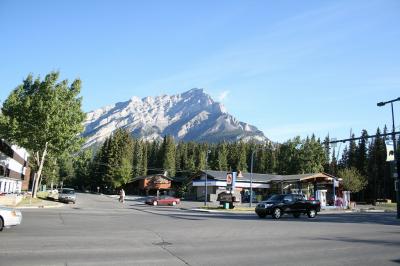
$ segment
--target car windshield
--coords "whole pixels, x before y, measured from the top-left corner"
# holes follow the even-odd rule
[[[271,196],[271,197],[267,199],[267,201],[274,202],[278,201],[282,201],[284,197],[284,195],[275,195]]]
[[[73,194],[76,192],[74,190],[68,189],[63,189],[61,193],[64,194]]]

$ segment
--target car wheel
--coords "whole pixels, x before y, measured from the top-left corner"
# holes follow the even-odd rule
[[[280,219],[282,215],[282,212],[280,208],[276,208],[273,210],[272,217],[275,219]]]
[[[153,206],[157,206],[158,204],[158,202],[157,201],[153,201]]]
[[[0,231],[2,231],[4,226],[3,218],[0,216]]]
[[[175,206],[176,204],[176,202],[174,200],[172,203],[172,206]]]
[[[293,212],[293,216],[296,218],[299,218],[301,214],[302,213],[296,212],[294,214]]]
[[[317,214],[317,213],[315,209],[310,209],[312,210],[309,210],[307,214],[309,218],[315,218]]]

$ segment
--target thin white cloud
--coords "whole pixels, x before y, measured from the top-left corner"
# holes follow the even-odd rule
[[[326,7],[308,12],[294,17],[288,18],[272,26],[267,31],[256,34],[252,37],[232,44],[219,51],[206,57],[181,71],[171,75],[152,80],[149,84],[144,84],[145,87],[176,87],[176,84],[180,84],[180,88],[185,87],[213,87],[215,83],[224,80],[229,80],[240,77],[248,79],[255,76],[264,75],[276,71],[292,69],[299,64],[305,59],[309,59],[318,50],[323,49],[326,44],[335,41],[344,40],[354,32],[359,30],[359,25],[338,30],[334,32],[326,33],[326,27],[340,18],[351,15],[351,10],[344,9],[341,4]],[[294,43],[292,39],[299,35],[302,36]]]
[[[218,99],[221,103],[222,102],[227,98],[230,93],[230,91],[228,90],[226,90],[222,92],[218,95]]]

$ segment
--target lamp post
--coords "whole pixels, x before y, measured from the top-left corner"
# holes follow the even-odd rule
[[[252,207],[252,195],[253,195],[252,191],[252,187],[253,173],[253,169],[254,155],[257,150],[257,149],[253,151],[251,155],[251,167],[250,171],[251,169],[250,184],[250,195],[249,204],[250,202],[249,206]]]
[[[392,120],[392,137],[394,152],[395,173],[397,176],[397,189],[396,193],[397,213],[397,219],[400,219],[400,174],[399,159],[397,155],[397,149],[395,133],[394,113],[393,106],[393,102],[400,101],[400,97],[397,98],[386,102],[381,102],[377,103],[377,107],[381,107],[389,103],[391,104]]]
[[[211,152],[210,150],[207,150],[206,155],[206,164],[205,169],[206,167],[205,174],[205,193],[204,206],[207,206],[208,194],[207,184],[208,180],[206,179],[208,179],[207,175],[208,161],[208,157]]]

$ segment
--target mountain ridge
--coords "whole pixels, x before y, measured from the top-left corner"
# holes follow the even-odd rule
[[[87,138],[83,148],[87,148],[91,146],[102,142],[118,128],[123,128],[131,132],[133,136],[141,138],[150,141],[160,139],[165,135],[172,135],[175,139],[185,141],[213,142],[226,141],[230,142],[240,140],[248,141],[253,140],[260,142],[268,141],[264,134],[254,126],[240,121],[228,113],[222,104],[213,100],[211,96],[205,93],[203,89],[195,88],[180,94],[155,96],[155,97],[148,96],[141,99],[135,96],[131,97],[128,101],[120,102],[91,111],[87,113],[84,123],[85,128],[82,136]]]

